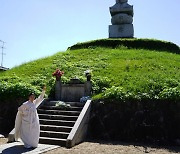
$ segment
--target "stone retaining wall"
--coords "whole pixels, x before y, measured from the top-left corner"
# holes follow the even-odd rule
[[[180,137],[180,103],[166,102],[132,102],[124,103],[117,102],[109,103],[102,101],[97,101],[92,103],[92,109],[90,123],[89,132],[89,137],[95,139],[115,140],[136,141],[160,142],[163,143],[171,143],[176,144],[176,141],[179,141]]]

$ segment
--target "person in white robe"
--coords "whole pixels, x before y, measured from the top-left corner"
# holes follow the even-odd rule
[[[35,100],[35,96],[32,92],[29,96],[29,100],[22,104],[18,109],[15,122],[15,141],[18,141],[19,138],[23,141],[25,149],[26,148],[34,148],[38,147],[40,132],[39,116],[38,116],[36,107],[37,108],[39,106],[43,99],[45,94],[45,91],[46,87],[44,87],[42,92],[40,96],[36,99]]]

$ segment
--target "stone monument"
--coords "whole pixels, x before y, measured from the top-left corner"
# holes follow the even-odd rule
[[[112,17],[111,20],[112,25],[109,25],[109,38],[132,38],[134,35],[134,30],[132,22],[133,22],[133,6],[132,6],[127,3],[129,1],[127,0],[116,0],[116,4],[114,6],[110,7],[110,13]]]

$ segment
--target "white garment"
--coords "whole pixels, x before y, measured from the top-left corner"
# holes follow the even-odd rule
[[[18,108],[18,112],[16,116],[15,125],[15,141],[19,141],[18,140],[20,137],[23,142],[25,147],[28,148],[33,147],[37,147],[38,145],[40,132],[39,117],[36,109],[38,105],[39,107],[39,103],[41,103],[44,97],[45,93],[45,91],[43,91],[39,97],[32,102],[28,101],[24,103]]]

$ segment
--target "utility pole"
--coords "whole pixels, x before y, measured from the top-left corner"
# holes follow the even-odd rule
[[[1,45],[2,53],[1,52],[2,56],[1,67],[3,67],[3,56],[5,55],[4,50],[5,49],[4,46],[4,44],[7,43],[1,40],[0,41],[1,43],[2,41],[2,47]]]

